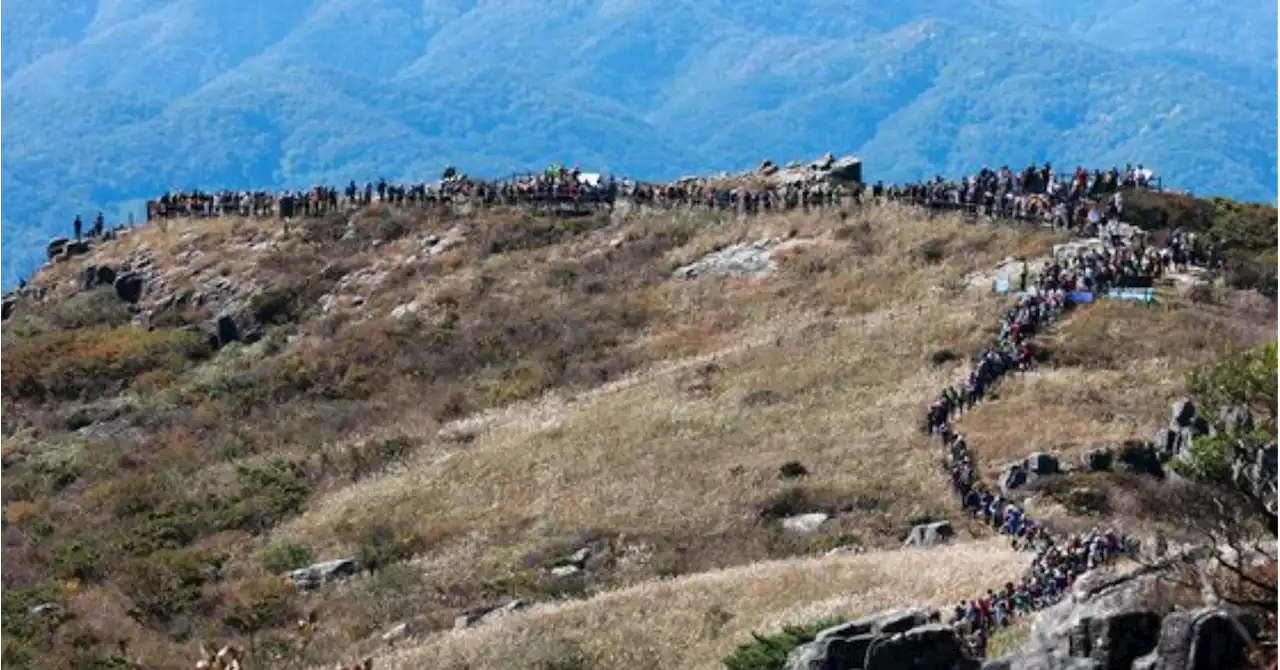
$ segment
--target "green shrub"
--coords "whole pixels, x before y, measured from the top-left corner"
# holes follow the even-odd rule
[[[251,581],[239,586],[230,599],[230,603],[222,617],[223,623],[241,635],[253,635],[261,631],[283,626],[296,620],[297,613],[293,600],[293,590],[285,580],[277,577],[271,577]]]
[[[401,534],[389,524],[377,523],[364,530],[359,537],[358,557],[362,566],[371,572],[388,565],[409,559],[424,547],[422,537],[412,533]]]
[[[269,572],[280,574],[309,565],[314,562],[314,552],[306,545],[295,543],[283,543],[269,548],[263,552],[261,559],[263,567]]]
[[[103,287],[88,291],[80,292],[57,305],[49,317],[53,324],[64,329],[80,329],[96,327],[117,327],[129,324],[131,319],[128,305],[119,298],[111,287]]]
[[[150,623],[166,624],[181,616],[197,613],[207,606],[202,589],[215,575],[216,560],[202,551],[180,549],[161,551],[146,557],[129,561],[121,568],[120,583],[124,591],[133,600],[135,616]]]
[[[844,623],[845,619],[829,619],[804,625],[784,627],[781,632],[766,637],[752,632],[753,640],[737,647],[723,662],[727,670],[784,670],[787,655],[797,647],[813,640],[819,632],[827,628]]]
[[[1188,375],[1189,390],[1200,407],[1201,414],[1213,418],[1222,408],[1241,405],[1249,407],[1264,427],[1274,427],[1276,420],[1277,396],[1277,342],[1269,342],[1254,347],[1231,350],[1217,360],[1193,370]]]

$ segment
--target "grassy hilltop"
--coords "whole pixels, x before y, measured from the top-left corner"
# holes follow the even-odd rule
[[[945,604],[1019,573],[1025,560],[959,520],[960,546],[927,551],[899,550],[903,533],[918,520],[957,516],[935,446],[917,431],[921,409],[965,362],[940,362],[942,349],[966,356],[987,340],[1005,299],[989,295],[989,281],[966,282],[1009,256],[1041,257],[1060,239],[1040,229],[979,225],[890,205],[855,211],[844,224],[833,213],[781,214],[734,222],[703,211],[554,221],[506,211],[431,216],[378,208],[283,226],[278,220],[177,221],[146,227],[37,274],[44,300],[19,302],[3,330],[3,627],[5,667],[125,667],[125,657],[152,667],[190,666],[198,641],[242,640],[273,666],[328,664],[373,653],[385,667],[514,668],[545,662],[547,667],[712,668],[753,631],[910,601]],[[1251,291],[1167,285],[1154,306],[1105,301],[1080,310],[1045,340],[1050,364],[1013,380],[965,421],[988,477],[1003,463],[1039,449],[1073,457],[1093,446],[1151,434],[1186,388],[1183,371],[1232,345],[1268,340],[1275,331],[1274,305]],[[1187,224],[1232,233],[1230,285],[1275,288],[1275,210],[1135,194],[1130,205],[1152,229]],[[783,238],[771,277],[672,279],[673,270],[729,243]],[[1141,529],[1163,523],[1142,485],[1119,475],[1093,478],[1111,496],[1110,515]],[[295,567],[348,555],[361,558],[368,573],[304,596],[279,575]],[[143,267],[157,287],[132,309],[110,287],[82,288],[86,267]],[[546,605],[460,634],[447,633],[461,614],[517,598]],[[256,342],[215,347],[201,327],[233,307]],[[783,532],[777,519],[813,509],[845,511],[813,535]],[[311,645],[299,652],[294,622],[313,607],[322,613]],[[577,574],[554,578],[547,569],[583,547],[592,557]],[[381,634],[406,622],[413,640],[388,653]],[[800,461],[810,475],[786,481],[777,474],[787,461]],[[1046,502],[1068,524],[1075,512]]]

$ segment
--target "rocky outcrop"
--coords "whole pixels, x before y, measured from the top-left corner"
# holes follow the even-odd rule
[[[675,270],[673,277],[681,279],[693,279],[703,277],[721,277],[766,276],[774,273],[778,267],[774,256],[776,252],[802,244],[803,240],[792,240],[780,241],[769,238],[765,238],[752,243],[745,243],[732,245],[707,255],[695,262]]]
[[[350,557],[317,563],[307,567],[291,571],[288,575],[289,580],[300,590],[311,590],[332,582],[338,581],[353,576],[359,572],[360,568],[359,562],[355,557]]]
[[[905,547],[927,547],[934,546],[948,542],[956,535],[954,529],[950,521],[938,521],[930,523],[920,524],[912,528],[904,542]]]
[[[1277,496],[1279,492],[1277,485],[1277,444],[1273,441],[1270,445],[1263,447],[1251,447],[1239,442],[1233,450],[1232,475],[1233,484],[1239,489],[1262,504],[1263,508],[1274,517],[1277,513]]]
[[[1163,458],[1167,459],[1178,455],[1189,449],[1194,438],[1212,434],[1213,426],[1204,418],[1199,416],[1197,407],[1191,399],[1185,398],[1173,403],[1170,421],[1156,441],[1160,444]]]
[[[132,304],[138,303],[142,296],[145,288],[145,281],[143,275],[132,273],[129,273],[118,276],[114,281],[114,288],[117,295],[122,301]]]
[[[785,670],[889,670],[899,668],[911,668],[945,670],[978,669],[979,663],[968,654],[963,642],[952,628],[941,624],[940,613],[930,609],[904,609],[884,612],[828,628],[818,633],[813,640],[792,650],[786,661]]]
[[[1159,586],[1160,573],[1105,579],[1093,573],[1077,582],[1070,597],[1042,612],[1032,632],[1029,644],[1021,651],[984,663],[982,670],[1204,670],[1233,667],[1242,660],[1248,644],[1229,611],[1207,607],[1191,611],[1174,609],[1163,600]]]

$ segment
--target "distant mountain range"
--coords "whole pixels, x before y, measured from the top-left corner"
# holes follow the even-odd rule
[[[778,3],[749,0],[272,0],[10,0],[0,18],[0,99],[9,124],[0,125],[5,287],[37,265],[45,239],[68,231],[74,214],[120,220],[146,198],[169,188],[302,186],[359,179],[434,179],[447,163],[490,176],[564,160],[587,168],[655,178],[814,157],[828,151],[861,155],[868,179],[907,180],[1033,160],[1101,166],[1141,161],[1179,187],[1251,200],[1275,201],[1277,174],[1276,3],[1260,0],[1102,0],[1075,4],[1040,0],[806,0]]]

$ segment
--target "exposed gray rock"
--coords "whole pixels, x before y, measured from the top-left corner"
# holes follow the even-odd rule
[[[1099,472],[1110,471],[1113,464],[1115,455],[1112,449],[1105,447],[1100,447],[1087,451],[1082,457],[1082,463],[1085,469],[1090,472]]]
[[[863,670],[897,670],[908,668],[915,670],[979,670],[981,663],[970,655],[967,647],[953,628],[943,624],[929,624],[887,637],[882,637],[872,642],[866,653]]]
[[[1233,450],[1232,473],[1233,484],[1243,492],[1262,502],[1264,508],[1272,515],[1277,515],[1277,497],[1280,492],[1277,485],[1277,444],[1273,442],[1265,447],[1252,447],[1238,443]]]
[[[65,237],[55,237],[48,242],[46,249],[47,258],[51,261],[60,256],[70,240]]]
[[[117,295],[120,299],[131,304],[135,304],[141,299],[145,286],[145,280],[141,275],[134,273],[126,273],[117,277],[114,283],[114,288]]]
[[[113,285],[117,276],[116,270],[108,266],[90,265],[84,269],[82,277],[82,289],[89,290],[101,285]]]
[[[384,643],[391,644],[408,635],[409,631],[409,626],[408,622],[401,622],[391,627],[381,635],[381,639]]]
[[[1061,472],[1059,460],[1055,456],[1041,452],[1037,452],[1028,456],[1025,460],[1025,465],[1028,472],[1032,474],[1041,475],[1047,475],[1058,474]]]
[[[868,652],[875,642],[938,622],[941,615],[934,609],[903,609],[883,612],[828,628],[818,633],[812,642],[799,646],[790,653],[785,666],[787,670],[807,670],[858,669],[864,667]]]
[[[1164,472],[1159,453],[1155,445],[1139,440],[1127,440],[1121,446],[1117,455],[1117,459],[1127,471],[1138,474],[1148,474],[1158,477],[1164,477]]]
[[[790,531],[800,533],[809,533],[816,532],[830,517],[828,514],[820,512],[814,512],[794,516],[783,519],[781,523],[784,528]]]
[[[903,546],[912,547],[922,547],[935,546],[950,541],[955,535],[954,529],[949,521],[938,521],[919,525],[912,528],[905,541]]]
[[[1014,491],[1024,486],[1031,480],[1025,467],[1021,464],[1011,464],[1005,468],[999,476],[998,483],[1002,494],[1008,497],[1012,497]]]
[[[1248,407],[1244,406],[1229,406],[1222,408],[1219,414],[1219,422],[1224,430],[1235,433],[1252,431],[1254,428],[1254,419],[1252,413]]]
[[[530,603],[521,599],[515,599],[501,606],[481,609],[456,617],[454,624],[454,632],[459,631],[513,615],[529,607]]]
[[[303,590],[309,590],[317,588],[325,584],[344,579],[354,575],[359,572],[360,566],[359,562],[355,557],[350,557],[317,563],[307,567],[291,571],[287,576],[297,587]]]
[[[560,578],[567,578],[581,573],[581,568],[576,565],[569,564],[552,567],[549,572],[553,577]]]
[[[239,328],[233,316],[229,314],[222,314],[215,319],[214,326],[214,330],[219,346],[224,346],[232,342],[238,341],[240,338]]]

